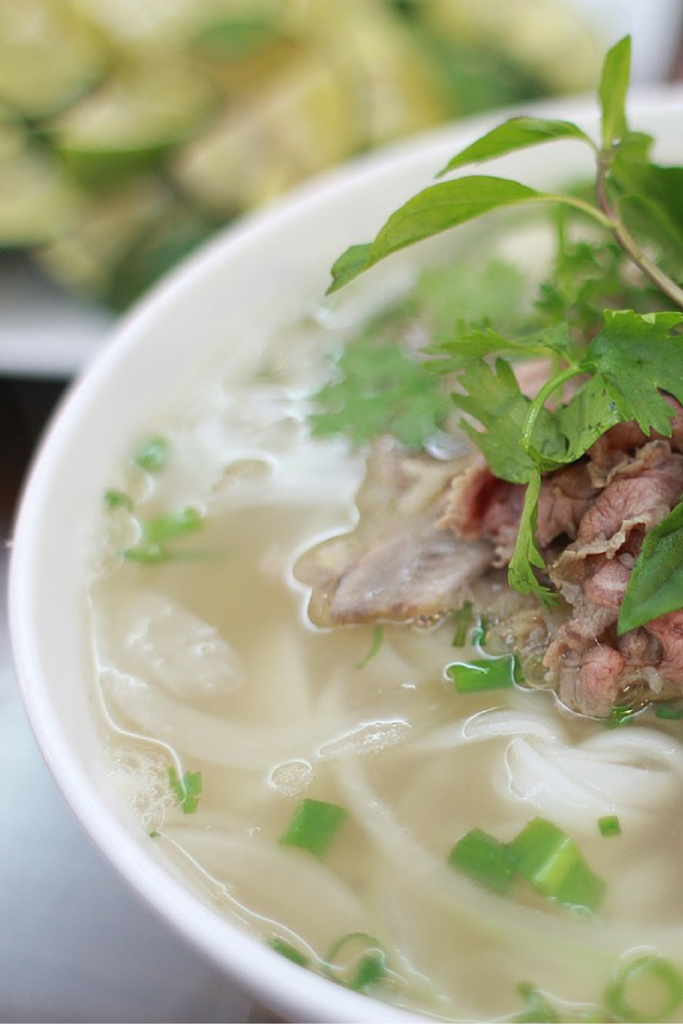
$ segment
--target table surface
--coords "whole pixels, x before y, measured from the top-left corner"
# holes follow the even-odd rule
[[[64,386],[57,380],[0,379],[0,772],[3,782],[3,822],[0,859],[0,1022],[265,1021],[274,1019],[242,993],[222,973],[155,916],[113,871],[80,827],[52,779],[25,717],[10,654],[5,595],[13,513],[25,468],[44,421]]]

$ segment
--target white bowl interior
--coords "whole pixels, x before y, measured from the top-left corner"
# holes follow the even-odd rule
[[[249,357],[237,339],[278,326],[324,294],[332,260],[349,244],[369,239],[396,205],[427,184],[453,153],[501,118],[495,116],[438,131],[336,171],[222,235],[165,282],[126,319],[64,403],[45,438],[25,488],[14,536],[10,584],[10,612],[14,651],[26,706],[42,752],[73,810],[104,854],[148,903],[266,1005],[291,1020],[372,1021],[404,1019],[395,1010],[342,989],[291,964],[219,918],[175,878],[132,833],[97,769],[103,755],[89,696],[83,614],[86,559],[92,524],[110,469],[123,459],[132,442],[179,393],[223,352],[230,361]],[[633,104],[633,124],[660,137],[662,161],[683,158],[683,91],[650,91]],[[526,181],[546,188],[589,165],[578,145],[564,144],[517,155],[497,165],[490,173],[518,174]],[[593,102],[545,105],[536,109],[554,116],[576,116],[592,132],[598,124]]]

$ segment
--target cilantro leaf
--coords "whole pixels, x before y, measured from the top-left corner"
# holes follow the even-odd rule
[[[671,335],[671,330],[683,321],[683,313],[667,312],[639,315],[632,311],[606,312],[604,328],[588,347],[583,365],[586,370],[601,377],[623,420],[635,420],[645,435],[655,431],[667,436],[671,434],[672,410],[661,394],[661,390],[668,391],[683,404],[683,347],[680,338]]]
[[[184,772],[182,778],[179,777],[175,767],[168,767],[168,775],[169,783],[178,800],[183,813],[189,814],[197,812],[202,786],[202,779],[201,772]]]
[[[547,279],[540,283],[538,297],[535,303],[535,312],[541,323],[571,325],[572,336],[580,343],[598,333],[603,325],[603,310],[631,308],[638,312],[644,312],[664,306],[663,296],[646,278],[633,275],[629,260],[617,244],[608,240],[595,240],[582,237],[571,237],[569,229],[574,225],[567,223],[567,211],[563,210],[558,222],[558,241],[556,255]]]
[[[466,257],[444,267],[430,267],[421,272],[416,283],[415,295],[418,306],[435,338],[448,338],[459,330],[462,324],[481,326],[494,325],[499,328],[511,329],[518,325],[523,316],[527,299],[528,283],[527,276],[519,267],[500,257],[489,258],[482,266]]]
[[[473,441],[483,453],[493,473],[502,479],[515,483],[526,483],[533,478],[536,470],[534,461],[520,445],[520,437],[531,401],[523,395],[510,364],[505,359],[498,359],[493,368],[486,360],[478,359],[468,364],[457,380],[465,393],[455,392],[451,398],[459,409],[476,420],[486,429],[482,432],[465,422],[461,424]]]
[[[565,439],[566,446],[563,452],[552,452],[549,447],[542,452],[547,459],[555,458],[558,464],[568,464],[582,457],[601,435],[622,419],[603,380],[598,377],[591,377],[573,394],[568,402],[557,409],[555,416],[559,436]]]
[[[517,356],[533,355],[543,350],[536,350],[514,340],[509,339],[492,327],[465,329],[460,336],[431,345],[425,351],[429,354],[440,357],[426,364],[430,372],[441,374],[462,371],[472,360],[500,354],[505,354],[512,357]]]
[[[309,416],[313,436],[346,435],[355,446],[360,446],[384,434],[390,434],[403,444],[412,447],[423,447],[441,428],[452,411],[452,405],[439,380],[427,372],[423,363],[413,358],[391,339],[376,340],[364,335],[346,347],[338,363],[339,379],[323,388],[313,396],[314,410]]]
[[[542,479],[540,471],[536,469],[532,473],[528,483],[514,551],[508,567],[508,580],[512,588],[523,594],[534,594],[546,603],[555,599],[551,590],[540,582],[534,572],[534,568],[545,569],[545,563],[536,543],[535,539],[538,505]]]
[[[683,604],[683,502],[680,502],[665,519],[647,533],[631,574],[626,592],[622,600],[618,623],[619,634],[628,632],[661,615],[680,609]]]
[[[479,328],[463,328],[463,333],[458,337],[440,342],[425,349],[427,353],[441,357],[427,364],[430,372],[443,373],[461,370],[473,359],[502,354],[522,360],[547,356],[552,353],[571,359],[575,351],[570,338],[567,324],[563,323],[558,325],[512,339],[507,337],[491,326]]]
[[[440,173],[442,175],[468,164],[487,161],[521,149],[559,139],[576,139],[587,143],[594,149],[594,143],[585,132],[572,122],[523,116],[519,116],[510,119],[487,133],[468,146],[450,160]]]

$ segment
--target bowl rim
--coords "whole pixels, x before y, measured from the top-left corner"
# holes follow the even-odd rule
[[[56,481],[56,469],[68,464],[70,447],[99,393],[107,391],[112,370],[132,360],[167,308],[192,296],[199,282],[249,247],[263,243],[276,227],[281,230],[307,212],[380,185],[384,177],[398,168],[431,167],[436,173],[445,158],[506,117],[524,111],[538,116],[573,117],[596,127],[598,114],[594,97],[564,98],[489,113],[440,127],[353,160],[302,185],[268,207],[251,214],[221,232],[163,279],[120,321],[84,373],[69,388],[40,441],[23,485],[14,522],[8,581],[8,601],[11,645],[24,707],[45,762],[87,835],[118,873],[154,911],[263,1004],[293,1020],[392,1021],[425,1019],[344,989],[310,971],[305,973],[232,923],[221,921],[153,859],[105,802],[76,757],[68,735],[56,727],[51,711],[54,685],[48,681],[49,669],[41,661],[40,645],[35,643],[36,608],[43,600],[39,586],[45,572],[38,563],[48,525],[46,515]],[[629,108],[640,121],[655,113],[683,115],[683,85],[650,87],[635,90]]]

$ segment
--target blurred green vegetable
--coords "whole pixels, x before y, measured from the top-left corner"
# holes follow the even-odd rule
[[[519,100],[594,86],[601,57],[599,46],[556,0],[281,0],[21,0],[0,0],[0,249],[29,249],[42,268],[65,286],[119,309],[126,307],[160,275],[223,224],[313,174],[353,154],[445,120]]]

